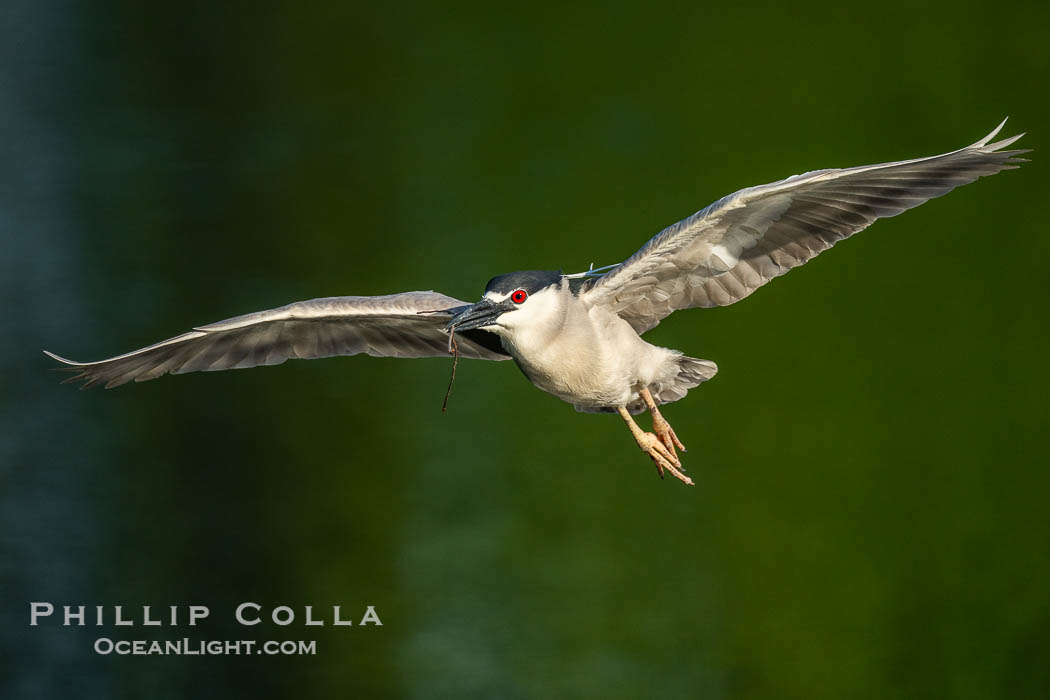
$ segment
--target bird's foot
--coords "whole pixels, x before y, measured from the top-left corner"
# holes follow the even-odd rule
[[[687,451],[685,447],[677,437],[674,430],[658,411],[652,410],[652,419],[653,431],[670,453],[675,456],[675,461],[677,466],[681,466],[677,456],[676,449],[685,452]]]
[[[646,432],[639,427],[625,406],[620,406],[616,410],[627,425],[640,448],[650,457],[656,466],[659,476],[663,478],[665,471],[669,472],[676,478],[688,485],[694,485],[692,479],[685,475],[674,448],[675,443],[682,446],[664,420],[664,425],[669,433],[663,439],[655,434]],[[665,439],[670,439],[671,445],[665,444]],[[656,425],[655,418],[658,412],[654,413],[654,426]]]
[[[652,433],[643,432],[636,436],[636,440],[639,446],[652,460],[656,466],[660,479],[664,477],[665,470],[687,485],[694,485],[693,480],[684,474],[684,470],[675,452],[673,447],[667,447],[663,439]]]

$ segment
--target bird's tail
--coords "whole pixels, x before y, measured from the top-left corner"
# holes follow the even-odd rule
[[[677,374],[669,381],[663,381],[649,387],[655,401],[659,405],[670,403],[684,398],[689,390],[710,379],[717,373],[717,365],[711,361],[679,355],[675,360],[677,364]],[[645,410],[645,405],[640,400],[638,405],[629,407],[629,409]]]
[[[658,392],[654,392],[654,398],[658,404],[669,403],[684,398],[689,390],[710,379],[717,373],[717,366],[714,362],[682,355],[677,358],[678,374],[672,382],[660,388]]]
[[[717,365],[710,361],[680,355],[673,359],[677,366],[677,374],[669,381],[665,380],[649,386],[652,396],[657,404],[664,404],[673,402],[685,397],[688,391],[711,378],[717,373]],[[643,400],[639,397],[625,407],[633,415],[644,412],[647,408]],[[604,407],[598,408],[575,405],[576,410],[580,412],[593,413],[611,413],[617,410],[612,407]]]
[[[659,405],[670,403],[684,398],[689,390],[710,379],[717,373],[717,365],[711,361],[679,355],[675,360],[677,367],[677,374],[669,380],[665,380],[649,387],[655,401]],[[637,403],[627,407],[633,413],[645,411],[645,405],[640,399]]]
[[[717,365],[711,361],[684,356],[678,357],[679,373],[679,380],[687,389],[692,388],[714,377],[718,370]]]

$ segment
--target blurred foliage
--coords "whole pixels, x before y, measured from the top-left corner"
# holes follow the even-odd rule
[[[720,364],[719,377],[665,411],[690,449],[685,462],[698,487],[659,481],[616,417],[584,415],[529,386],[511,364],[462,363],[448,413],[439,411],[450,362],[349,358],[161,380],[102,393],[58,386],[40,347],[81,359],[103,358],[220,318],[319,296],[431,289],[474,300],[490,276],[519,268],[581,269],[622,260],[659,229],[736,189],[819,167],[846,166],[939,153],[978,140],[1008,113],[1007,134],[1031,130],[1022,145],[1041,149],[1049,115],[1045,3],[718,4],[310,4],[29,3],[10,2],[4,46],[0,215],[5,383],[0,409],[5,697],[163,698],[293,693],[298,697],[516,697],[949,698],[1044,697],[1050,694],[1050,518],[1047,510],[1048,264],[1042,150],[1026,168],[988,179],[874,227],[732,308],[676,313],[650,339]],[[28,600],[94,605],[209,604],[208,638],[318,639],[317,657],[118,658],[93,655],[94,629],[27,628]],[[383,628],[239,628],[231,609],[245,599],[266,605],[378,607]]]

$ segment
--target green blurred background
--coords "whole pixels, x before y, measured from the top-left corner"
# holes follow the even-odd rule
[[[313,297],[435,289],[469,301],[493,274],[532,267],[577,270],[622,260],[659,229],[734,190],[814,169],[938,154],[977,140],[1009,113],[1006,135],[1028,130],[1023,146],[1042,149],[1050,120],[1046,3],[748,4],[531,3],[527,8],[401,4],[5,2],[0,59],[0,205],[3,392],[0,398],[1,696],[118,698],[289,695],[300,697],[1030,698],[1050,696],[1050,533],[1048,476],[1047,178],[1041,149],[1024,169],[985,180],[871,229],[733,307],[676,313],[647,338],[720,364],[720,375],[665,412],[686,443],[695,489],[659,479],[616,417],[585,415],[531,387],[511,364],[462,362],[448,413],[439,412],[450,361],[343,358],[246,371],[169,377],[108,392],[60,386],[41,348],[86,361],[114,355],[210,321]],[[28,601],[90,605],[207,604],[213,612],[197,638],[318,639],[315,657],[96,657],[94,628],[28,627]],[[230,611],[241,601],[379,611],[383,628],[238,627]],[[128,638],[175,638],[185,630],[135,631]]]

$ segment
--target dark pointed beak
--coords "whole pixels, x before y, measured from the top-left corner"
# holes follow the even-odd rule
[[[459,332],[474,329],[493,324],[496,318],[500,316],[505,310],[501,304],[483,299],[477,303],[466,307],[457,307],[447,311],[453,313],[453,317],[446,325],[444,329],[447,333],[454,328]]]

